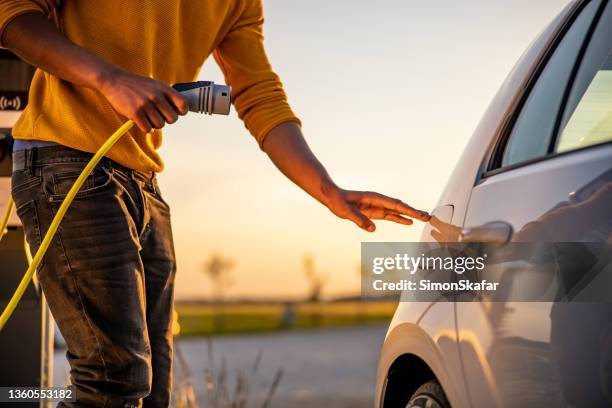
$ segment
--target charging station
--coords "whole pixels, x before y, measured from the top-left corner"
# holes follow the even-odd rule
[[[28,288],[12,317],[0,334],[0,386],[39,387],[52,386],[53,339],[54,325],[42,292],[35,281]],[[4,214],[11,193],[12,153],[11,129],[27,104],[29,87],[35,68],[22,61],[8,50],[0,49],[0,214]],[[24,248],[24,232],[17,215],[13,212],[6,233],[0,242],[0,310],[5,308],[28,266]],[[34,407],[48,405],[45,403],[19,403],[21,407]]]

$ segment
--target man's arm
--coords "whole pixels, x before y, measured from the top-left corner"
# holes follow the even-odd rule
[[[401,201],[376,193],[345,190],[338,187],[332,180],[323,166],[314,155],[305,141],[299,126],[299,121],[290,108],[279,77],[273,71],[266,54],[263,42],[263,13],[261,0],[243,2],[244,8],[240,20],[230,30],[214,52],[214,56],[222,70],[228,83],[234,90],[234,103],[239,116],[278,169],[297,185],[332,211],[338,217],[350,220],[366,231],[374,231],[375,226],[371,219],[383,219],[407,225],[413,224],[409,217],[425,221],[429,219],[429,214],[414,209]]]
[[[154,128],[161,128],[166,123],[172,123],[176,121],[179,114],[186,114],[188,108],[186,100],[181,94],[162,82],[149,78],[138,76],[125,71],[70,41],[41,13],[34,12],[17,16],[4,29],[0,43],[31,64],[51,74],[76,85],[94,89],[102,93],[118,113],[134,121],[142,131],[147,132]]]
[[[427,213],[413,208],[399,200],[372,192],[350,191],[339,188],[332,180],[323,166],[314,155],[304,139],[301,130],[295,122],[285,122],[272,129],[264,139],[263,148],[277,168],[298,186],[327,207],[336,215],[341,218],[350,220],[366,231],[371,232],[375,230],[373,219],[387,220],[406,225],[411,225],[413,221],[409,217],[418,219],[422,221],[428,221],[430,217]]]

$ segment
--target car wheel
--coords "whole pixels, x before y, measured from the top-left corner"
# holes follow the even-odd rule
[[[413,395],[405,408],[450,408],[450,406],[442,388],[437,381],[429,381],[418,388]]]

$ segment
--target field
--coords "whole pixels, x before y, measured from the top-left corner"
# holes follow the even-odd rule
[[[340,302],[292,303],[226,303],[222,304],[200,303],[177,303],[176,308],[178,315],[178,326],[175,330],[182,336],[258,332],[273,331],[279,330],[352,326],[373,323],[388,322],[395,310],[397,303],[385,301],[368,302],[350,301]]]

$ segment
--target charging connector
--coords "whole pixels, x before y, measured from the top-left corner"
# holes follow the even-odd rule
[[[187,98],[189,106],[189,110],[193,112],[208,114],[210,115],[214,114],[229,115],[231,104],[231,86],[216,84],[211,81],[197,81],[199,82],[182,83],[176,84],[172,87]]]

